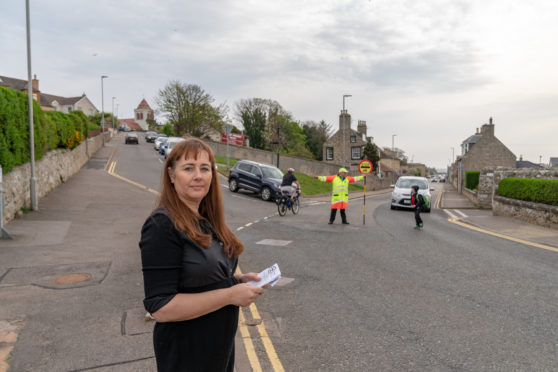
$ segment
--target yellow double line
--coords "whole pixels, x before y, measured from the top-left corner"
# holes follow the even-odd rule
[[[239,315],[239,327],[249,361],[252,368],[253,372],[262,372],[261,364],[257,356],[251,336],[246,324],[246,320],[242,308],[240,308]],[[262,320],[261,323],[256,326],[270,362],[275,372],[284,372],[284,369],[280,361]],[[107,163],[108,167],[107,170],[108,174],[149,192],[159,195],[159,192],[146,186],[121,176],[115,173],[116,161],[111,161],[112,155]],[[255,304],[253,303],[249,307],[251,314],[253,320],[261,320],[261,317]],[[242,273],[239,267],[237,267],[237,273],[241,274]]]

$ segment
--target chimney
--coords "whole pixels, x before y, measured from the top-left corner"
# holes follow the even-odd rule
[[[476,134],[479,134],[479,129],[477,126],[476,130]]]
[[[32,80],[32,90],[37,91],[39,91],[39,81],[37,79],[36,74],[34,74],[34,78]]]
[[[362,135],[366,136],[367,128],[366,121],[362,120],[359,120],[358,123],[357,128],[357,132],[362,134]]]
[[[341,113],[339,117],[339,130],[342,131],[343,129],[343,123],[344,121],[345,129],[345,135],[348,136],[350,132],[351,118],[350,114],[347,113],[347,110],[341,110]],[[343,118],[344,116],[344,120],[343,122]]]
[[[481,134],[484,136],[490,137],[494,137],[494,125],[491,117],[489,120],[489,124],[484,124],[481,128]]]

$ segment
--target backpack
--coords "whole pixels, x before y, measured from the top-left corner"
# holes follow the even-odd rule
[[[424,205],[425,208],[430,208],[430,203],[427,196],[426,195],[418,194],[422,198]]]

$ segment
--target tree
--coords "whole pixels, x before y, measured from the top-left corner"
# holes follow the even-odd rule
[[[164,88],[159,91],[156,101],[160,112],[167,116],[169,124],[173,126],[176,135],[180,136],[187,134],[197,137],[206,137],[214,130],[219,131],[224,123],[223,119],[226,114],[226,105],[213,106],[214,98],[203,90],[200,86],[192,84],[186,84],[175,80],[168,83]]]
[[[167,123],[161,129],[162,133],[163,133],[170,137],[171,136],[175,136],[175,133],[174,128],[171,124]]]
[[[302,128],[307,140],[307,145],[316,160],[323,160],[323,145],[328,139],[331,128],[332,127],[323,120],[318,123],[312,121],[308,121],[303,124]]]
[[[377,173],[378,167],[378,163],[380,159],[379,150],[377,146],[373,143],[372,142],[368,142],[365,146],[363,150],[363,154],[362,158],[367,159],[372,162],[375,173]]]

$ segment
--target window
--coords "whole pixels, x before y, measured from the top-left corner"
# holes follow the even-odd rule
[[[326,150],[326,160],[333,160],[334,152],[334,151],[333,147],[327,147]]]
[[[72,112],[72,108],[70,105],[68,108],[68,113],[71,113]]]
[[[356,143],[356,136],[350,136],[350,142],[352,143]]]
[[[351,158],[354,159],[360,159],[361,157],[361,147],[359,146],[357,147],[351,147]]]

